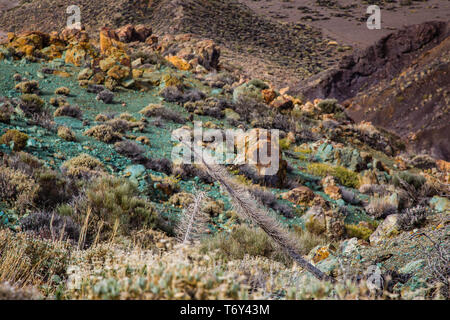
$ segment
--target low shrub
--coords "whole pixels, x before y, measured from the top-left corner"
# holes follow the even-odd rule
[[[80,119],[82,119],[82,111],[79,106],[74,105],[74,106],[67,104],[57,108],[54,113],[54,117],[60,117],[65,116]]]
[[[78,178],[89,178],[103,174],[105,172],[103,163],[99,160],[87,154],[80,154],[80,155],[64,162],[61,167],[62,171],[66,173],[68,176]]]
[[[22,212],[33,204],[33,202],[36,197],[39,187],[35,180],[21,171],[6,167],[0,167],[0,199],[12,205],[20,212]]]
[[[56,89],[55,92],[56,95],[61,95],[68,96],[70,93],[70,89],[66,87],[60,87]]]
[[[168,108],[161,105],[154,104],[150,104],[139,112],[140,113],[147,117],[160,117],[164,119],[172,121],[176,123],[184,124],[186,121],[186,119],[178,113]]]
[[[70,253],[68,244],[64,243],[45,240],[35,238],[23,232],[16,233],[6,230],[0,230],[0,261],[0,283],[7,281],[13,285],[18,285],[21,287],[32,285],[38,288],[42,288],[46,296],[54,292],[59,284],[53,281],[56,277],[62,280],[66,278],[66,269],[68,265]]]
[[[407,171],[403,171],[396,174],[395,174],[392,181],[395,186],[400,188],[403,187],[401,181],[403,181],[414,187],[417,191],[418,190],[424,185],[426,181],[425,177]]]
[[[71,141],[73,142],[77,141],[75,134],[70,128],[63,126],[59,126],[61,127],[58,127],[57,135],[61,138],[67,141]]]
[[[153,228],[157,222],[157,213],[150,202],[137,196],[140,193],[136,185],[129,180],[110,177],[101,177],[94,180],[87,188],[85,195],[74,208],[75,211],[72,217],[77,223],[83,225],[88,215],[88,234],[91,240],[98,231],[100,240],[107,240],[116,234],[119,235],[130,235],[131,231],[148,228]]]
[[[12,168],[10,169],[18,170],[25,173],[30,176],[34,175],[35,171],[39,170],[44,166],[43,162],[34,156],[26,152],[20,151],[8,156],[5,155],[3,160],[7,167]]]
[[[420,228],[425,223],[427,215],[427,211],[428,209],[424,206],[415,206],[417,207],[405,209],[400,215],[398,220],[398,224],[401,230],[409,231],[416,228]]]
[[[11,117],[14,113],[14,109],[11,103],[7,100],[0,97],[0,122],[6,123],[10,123]]]
[[[19,131],[14,129],[10,129],[4,134],[0,137],[0,144],[5,144],[11,146],[12,144],[14,152],[15,151],[20,151],[24,149],[27,143],[28,139],[28,135]]]
[[[107,143],[114,143],[118,141],[122,140],[122,136],[118,133],[116,133],[112,127],[108,125],[102,124],[103,125],[98,125],[93,127],[89,129],[84,132],[84,135],[92,137],[100,141]]]
[[[363,225],[356,225],[346,224],[345,227],[347,235],[350,238],[356,237],[356,238],[368,241],[370,235],[375,231]]]
[[[77,187],[74,180],[69,179],[57,172],[49,169],[38,170],[34,175],[34,178],[39,187],[38,191],[36,195],[35,203],[41,208],[53,208],[57,205],[69,201],[73,195],[77,193]]]
[[[325,99],[318,103],[318,105],[317,105],[323,113],[331,114],[332,113],[336,113],[336,112],[341,110],[341,108],[338,104],[336,99]]]
[[[35,93],[39,91],[39,84],[37,81],[33,80],[29,81],[25,81],[18,83],[15,87],[16,91],[20,91],[22,93],[26,94],[30,94]]]
[[[286,255],[280,249],[264,231],[244,225],[239,225],[233,229],[230,233],[224,232],[216,233],[214,236],[206,238],[202,243],[201,252],[206,253],[212,250],[218,250],[220,255],[227,260],[232,260],[243,259],[245,255],[266,257],[286,264],[290,264],[290,258]]]
[[[73,243],[77,243],[79,239],[81,230],[80,226],[73,221],[70,217],[61,216],[56,213],[48,212],[35,212],[22,219],[20,222],[21,230],[27,232],[31,232],[35,235],[44,239],[55,240],[69,240]]]
[[[358,188],[360,183],[357,173],[343,167],[331,166],[327,164],[319,163],[309,163],[307,169],[308,173],[316,176],[323,177],[330,175],[336,178],[341,185],[352,188]]]
[[[44,102],[40,97],[35,94],[24,94],[20,97],[19,108],[24,112],[25,116],[29,117],[33,115],[33,114],[37,114],[43,112],[45,103]]]
[[[369,214],[375,218],[385,218],[389,215],[397,213],[397,207],[393,204],[389,198],[389,197],[384,196],[386,197],[373,197],[371,198],[369,203],[365,208],[368,214]]]
[[[127,120],[119,119],[111,119],[106,122],[106,124],[112,127],[114,131],[121,133],[124,133],[130,129],[130,124]]]
[[[316,234],[309,231],[300,227],[294,227],[295,235],[294,240],[295,238],[300,254],[306,255],[314,248],[320,245],[325,245],[329,242],[323,234]]]
[[[136,159],[140,157],[145,151],[142,146],[141,146],[135,142],[128,140],[124,140],[126,141],[121,141],[114,144],[115,148],[118,153],[132,159]]]

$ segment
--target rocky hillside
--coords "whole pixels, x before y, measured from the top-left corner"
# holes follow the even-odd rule
[[[184,34],[156,36],[149,25],[125,25],[118,28],[102,28],[93,34],[85,30],[64,30],[50,34],[37,31],[10,35],[0,50],[0,291],[6,298],[96,299],[449,299],[449,269],[448,251],[450,163],[423,155],[403,154],[404,146],[399,138],[366,122],[355,124],[347,115],[343,106],[333,99],[306,99],[279,89],[257,78],[247,80],[239,76],[240,68],[223,68],[221,47],[215,42]],[[280,131],[280,140],[272,133],[256,142],[240,131],[234,131],[231,146],[203,136],[195,147],[231,153],[244,148],[253,163],[232,162],[222,166],[205,163],[186,164],[173,157],[173,150],[183,145],[173,137],[183,133],[187,139],[194,135],[194,122],[202,122],[204,130],[215,129],[219,137],[237,128],[259,135],[275,128]],[[258,150],[270,149],[279,161],[278,170],[267,175],[267,166],[258,160]]]
[[[344,46],[329,45],[330,40],[322,36],[321,31],[305,24],[284,24],[256,14],[246,6],[235,0],[220,1],[216,0],[166,0],[116,1],[99,3],[85,0],[78,2],[82,15],[82,23],[89,30],[95,30],[104,25],[114,27],[122,26],[128,23],[138,24],[142,23],[151,25],[157,35],[191,33],[198,37],[212,39],[223,47],[223,61],[239,65],[248,77],[259,76],[281,87],[295,84],[299,79],[303,79],[326,69],[335,64],[342,51],[352,49]],[[66,7],[72,4],[69,0],[45,1],[32,0],[0,15],[0,30],[17,32],[29,30],[37,30],[48,32],[64,28],[67,20]],[[251,63],[241,63],[249,59]]]
[[[338,67],[311,78],[299,90],[307,97],[336,98],[346,106],[348,114],[357,122],[370,121],[377,126],[384,128],[402,137],[412,152],[427,152],[438,158],[449,160],[450,154],[447,138],[450,133],[449,96],[450,71],[449,58],[449,45],[450,41],[448,23],[442,22],[430,22],[419,25],[411,26],[383,38],[374,45],[345,58]]]

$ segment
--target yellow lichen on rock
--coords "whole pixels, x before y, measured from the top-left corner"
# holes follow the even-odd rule
[[[183,71],[187,71],[191,69],[192,69],[192,65],[188,62],[182,58],[175,56],[168,56],[167,58],[166,56],[166,60],[173,64],[176,68]]]

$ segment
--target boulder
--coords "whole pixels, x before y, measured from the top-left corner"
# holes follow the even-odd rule
[[[135,26],[135,34],[137,41],[144,42],[152,35],[152,28],[148,26],[141,24]]]
[[[101,54],[106,55],[106,56],[111,55],[118,50],[120,51],[124,51],[125,46],[124,45],[119,39],[119,38],[115,31],[112,30],[106,27],[102,27],[100,31],[100,50]]]
[[[270,106],[280,111],[289,111],[293,109],[294,106],[293,101],[284,96],[278,96],[277,98],[270,103]]]
[[[440,213],[450,213],[450,202],[448,198],[441,197],[437,196],[434,196],[429,202],[432,209]]]
[[[328,176],[321,180],[321,181],[324,191],[329,197],[335,200],[338,200],[342,198],[342,195],[341,190],[337,185],[335,180],[333,176]]]
[[[152,28],[142,24],[138,25],[135,26],[131,24],[127,24],[127,25],[121,27],[115,30],[115,32],[117,35],[119,41],[126,43],[137,41],[142,42],[146,41],[146,40],[152,33]]]
[[[392,214],[387,217],[378,227],[372,234],[369,239],[371,245],[377,245],[389,238],[398,234],[399,234],[398,219],[399,221],[399,214]]]
[[[115,30],[115,32],[119,41],[126,43],[128,42],[132,42],[134,38],[135,30],[134,26],[132,24],[128,24],[126,25],[121,27]]]
[[[265,89],[261,91],[263,98],[266,103],[271,103],[277,96],[277,94],[275,90],[271,89]]]
[[[218,69],[219,63],[220,54],[220,50],[215,43],[211,40],[205,40],[198,42],[196,46],[196,50],[198,57],[199,64],[206,68],[208,70]]]
[[[282,195],[282,198],[291,202],[297,205],[309,206],[314,198],[315,196],[314,192],[312,190],[305,186],[301,186],[287,192]]]
[[[192,65],[184,59],[177,56],[170,56],[166,57],[166,60],[173,64],[176,68],[183,71],[187,71],[191,69],[192,69]]]
[[[50,35],[40,32],[35,31],[33,32],[26,32],[19,35],[11,34],[8,35],[9,41],[8,47],[12,47],[18,52],[23,54],[27,56],[34,56],[35,52],[49,46],[50,42]]]

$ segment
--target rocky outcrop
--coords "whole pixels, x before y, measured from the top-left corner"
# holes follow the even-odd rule
[[[418,25],[410,26],[396,33],[391,34],[381,39],[374,45],[343,59],[338,67],[311,79],[299,90],[307,97],[337,98],[346,108],[347,113],[355,122],[369,121],[374,125],[394,133],[402,138],[410,151],[428,153],[438,159],[450,160],[450,148],[447,142],[447,138],[450,132],[450,116],[448,112],[449,98],[448,82],[450,84],[450,30],[447,22],[428,22]]]
[[[352,55],[344,57],[337,67],[309,79],[305,82],[303,87],[299,90],[309,99],[322,98],[335,98],[341,101],[354,97],[362,88],[366,88],[383,80],[388,79],[392,79],[406,67],[421,53],[437,45],[448,36],[450,31],[446,22],[428,22],[420,25],[410,26],[396,33],[393,33],[382,38],[375,44],[363,50],[357,51]]]

